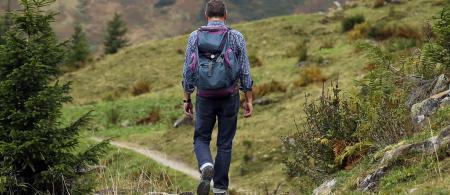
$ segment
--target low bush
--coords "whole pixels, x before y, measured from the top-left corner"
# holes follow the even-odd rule
[[[298,62],[304,62],[308,60],[308,48],[306,47],[301,47],[299,50],[299,57]]]
[[[252,146],[252,142],[248,140],[244,140],[243,144],[244,148],[244,154],[242,158],[242,162],[240,166],[240,175],[243,176],[248,174],[251,170],[251,162],[252,162],[254,158],[253,155]]]
[[[365,17],[362,15],[353,15],[355,16],[351,16],[346,18],[345,17],[341,24],[343,33],[344,32],[347,32],[351,30],[355,27],[355,25],[365,22]]]
[[[121,118],[121,113],[120,108],[116,107],[112,107],[114,108],[111,108],[104,113],[106,117],[108,124],[115,125],[117,125],[119,122]]]
[[[374,9],[375,8],[383,7],[385,4],[386,3],[385,0],[374,0],[373,5]]]
[[[369,37],[376,40],[385,40],[392,37],[414,39],[418,40],[422,38],[421,32],[417,28],[412,26],[408,24],[390,23],[389,24],[383,21],[378,21],[380,22],[377,22],[369,28],[367,33],[368,37]]]
[[[257,55],[253,54],[249,55],[249,60],[251,67],[259,67],[263,66],[263,62],[262,61]]]
[[[355,40],[359,39],[366,38],[369,30],[370,28],[370,23],[366,21],[366,22],[359,24],[355,25],[355,26],[348,34],[348,35],[350,39]]]
[[[355,133],[358,126],[357,114],[350,107],[350,102],[340,97],[341,90],[337,84],[333,89],[331,93],[327,92],[324,86],[321,97],[316,101],[309,102],[307,97],[304,106],[304,111],[306,115],[304,126],[304,131],[300,131],[289,137],[283,138],[283,144],[285,151],[285,157],[284,162],[287,167],[287,172],[289,176],[297,176],[308,175],[319,179],[321,174],[333,172],[337,166],[335,162],[337,157],[342,153],[347,145],[350,145],[356,141]]]
[[[254,98],[257,98],[265,96],[275,92],[286,92],[287,88],[283,83],[273,80],[270,82],[261,84],[253,87],[253,94]]]
[[[159,110],[154,110],[152,111],[148,114],[149,115],[145,117],[136,122],[136,124],[141,125],[145,125],[152,124],[156,123],[161,119],[160,112]]]
[[[151,89],[150,84],[148,82],[140,80],[141,81],[137,81],[130,87],[130,91],[133,96],[138,96],[147,93],[149,93]]]
[[[303,87],[313,83],[323,82],[327,80],[327,79],[323,74],[320,68],[319,68],[315,66],[304,67],[300,72],[299,79],[295,81],[294,80],[294,85],[298,87]]]

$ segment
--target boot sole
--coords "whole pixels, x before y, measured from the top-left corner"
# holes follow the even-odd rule
[[[201,180],[200,183],[197,188],[197,194],[200,195],[209,195],[210,189],[210,184],[214,174],[214,170],[211,166],[211,168],[207,167],[204,171],[201,176]]]

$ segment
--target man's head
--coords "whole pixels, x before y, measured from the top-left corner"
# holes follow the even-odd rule
[[[227,11],[225,3],[221,0],[211,0],[207,3],[206,8],[205,15],[207,19],[208,20],[215,19],[226,20],[227,15]]]

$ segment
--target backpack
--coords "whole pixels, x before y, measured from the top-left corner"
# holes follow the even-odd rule
[[[198,94],[201,96],[207,96],[211,97],[218,96],[225,96],[233,94],[236,90],[236,83],[239,77],[240,67],[238,63],[236,55],[229,42],[230,40],[230,28],[221,26],[219,27],[201,27],[197,32],[197,43],[196,41],[197,48],[195,53],[191,57],[190,67],[194,84],[197,88]]]

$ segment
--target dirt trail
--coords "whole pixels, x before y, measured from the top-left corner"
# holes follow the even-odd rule
[[[139,146],[132,145],[128,143],[116,141],[110,141],[111,145],[121,148],[123,148],[136,152],[145,156],[165,166],[183,173],[196,179],[200,179],[200,175],[198,171],[192,168],[188,165],[184,163],[176,161],[169,159],[167,155],[162,153],[158,151],[152,150]],[[99,142],[103,141],[103,139],[97,137],[93,137],[89,139]]]

